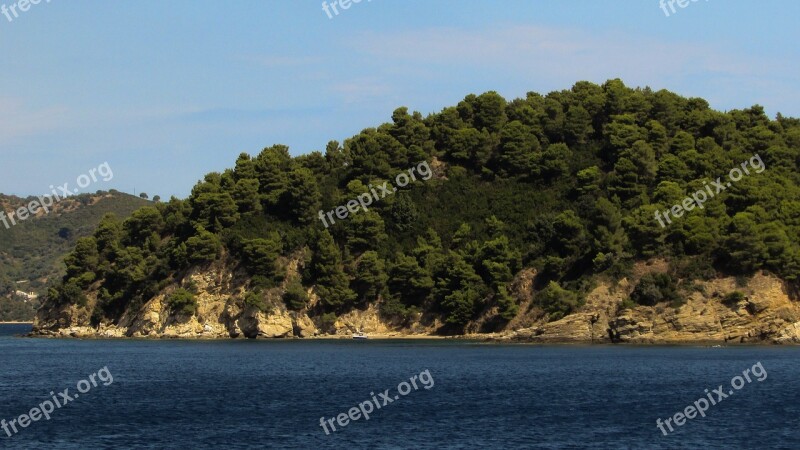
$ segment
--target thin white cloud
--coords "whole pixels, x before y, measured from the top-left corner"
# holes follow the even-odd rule
[[[322,62],[322,58],[310,56],[292,56],[270,55],[251,55],[238,55],[234,57],[237,60],[256,65],[268,68],[281,68],[303,66],[316,64]]]
[[[599,32],[549,27],[512,25],[481,30],[469,30],[457,28],[439,28],[391,33],[368,32],[349,39],[358,51],[369,56],[388,70],[402,74],[418,72],[422,66],[429,68],[428,73],[438,78],[459,77],[459,71],[482,71],[496,78],[498,73],[504,74],[505,79],[526,79],[538,85],[567,87],[577,80],[601,81],[619,77],[628,84],[672,89],[682,94],[702,96],[712,101],[719,100],[726,107],[725,97],[714,91],[714,82],[735,80],[744,90],[757,87],[766,91],[736,97],[738,102],[744,97],[784,100],[772,105],[775,110],[789,105],[800,97],[794,76],[800,66],[797,61],[775,60],[719,45],[705,43],[686,37],[668,41],[619,33]]]
[[[333,91],[339,95],[344,104],[354,104],[372,102],[384,102],[388,100],[393,101],[396,97],[395,91],[391,85],[374,77],[359,77],[359,78],[337,83],[332,86]]]
[[[5,145],[24,137],[52,131],[62,129],[71,123],[70,112],[66,107],[59,105],[38,108],[27,105],[21,100],[10,98],[0,98],[0,145]]]
[[[713,45],[682,41],[667,41],[622,35],[618,33],[589,33],[585,31],[532,26],[505,26],[480,31],[451,28],[436,28],[420,31],[383,34],[370,32],[354,40],[358,49],[374,56],[434,64],[453,64],[484,67],[493,64],[503,64],[503,69],[512,68],[529,72],[559,75],[579,70],[593,72],[626,71],[644,76],[672,72],[676,69],[717,71],[740,75],[762,74],[784,65],[751,57],[745,60]]]

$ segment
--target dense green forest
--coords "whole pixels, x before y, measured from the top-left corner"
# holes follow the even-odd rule
[[[266,308],[264,292],[284,282],[287,260],[300,259],[302,278],[290,280],[283,298],[288,309],[301,310],[309,305],[305,288],[313,286],[321,301],[312,313],[329,318],[376,301],[386,317],[401,322],[417,311],[438,315],[455,333],[483,312],[496,309],[500,323],[517,315],[519,301],[510,290],[511,282],[523,267],[536,269],[537,304],[553,321],[578,309],[593,280],[628,276],[635,261],[660,257],[670,262],[669,274],[643,278],[630,300],[641,304],[680,303],[680,292],[694,280],[768,270],[795,285],[800,274],[800,179],[800,120],[778,116],[773,120],[758,106],[726,112],[713,111],[705,100],[647,88],[630,89],[617,79],[601,85],[581,81],[568,90],[507,101],[495,92],[467,96],[457,105],[427,116],[402,107],[395,110],[389,123],[365,130],[342,143],[331,141],[324,150],[291,158],[288,147],[274,144],[254,156],[241,153],[232,169],[209,174],[195,185],[189,197],[144,207],[123,221],[112,215],[104,216],[94,236],[81,238],[66,262],[67,276],[47,294],[51,303],[86,305],[86,291],[98,291],[93,321],[116,321],[124,310],[147,301],[171,283],[180,283],[190,268],[224,261],[249,277],[250,292],[240,301]],[[717,179],[757,155],[767,169],[751,172],[685,215],[662,227],[656,216]],[[327,228],[318,217],[384,184],[397,187],[396,176],[427,161],[435,174],[428,180],[419,179]],[[173,311],[192,315],[197,305],[190,287],[168,297]]]
[[[92,235],[96,227],[104,215],[112,213],[125,217],[149,202],[124,193],[99,191],[93,194],[83,194],[65,199],[55,205],[55,210],[48,214],[22,221],[7,228],[0,223],[0,321],[11,320],[32,320],[38,302],[24,303],[20,300],[10,298],[10,294],[19,289],[27,292],[31,291],[44,295],[47,291],[47,284],[60,279],[65,273],[63,259],[75,246],[78,239]],[[11,211],[36,199],[35,197],[22,198],[0,194],[0,205],[3,210]],[[20,286],[17,281],[25,281]]]

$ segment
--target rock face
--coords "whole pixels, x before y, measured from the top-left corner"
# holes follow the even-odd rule
[[[800,344],[800,303],[790,300],[785,283],[771,275],[757,274],[745,286],[737,287],[735,278],[724,278],[698,284],[683,306],[677,309],[664,304],[652,307],[638,306],[628,309],[621,309],[621,302],[628,297],[633,284],[623,280],[616,285],[601,284],[590,293],[584,306],[576,313],[554,322],[540,324],[510,333],[506,338],[534,342],[608,343],[613,342],[648,343],[757,343]],[[724,296],[737,290],[745,294],[742,300],[726,304]]]
[[[741,287],[734,278],[723,278],[696,284],[694,291],[678,310],[663,303],[652,307],[640,306],[626,309],[622,307],[639,278],[647,272],[666,271],[667,264],[658,262],[636,266],[630,282],[626,279],[615,283],[601,282],[587,295],[585,305],[576,312],[557,321],[548,322],[546,314],[536,306],[533,282],[537,273],[529,268],[520,272],[512,284],[512,291],[519,300],[520,312],[517,317],[505,323],[494,323],[486,318],[497,316],[490,309],[466,329],[470,336],[540,343],[604,343],[619,342],[642,343],[800,343],[800,304],[790,298],[786,284],[774,276],[759,273]],[[376,304],[342,314],[332,323],[323,323],[322,316],[310,316],[308,311],[317,311],[319,300],[311,288],[308,292],[310,301],[306,311],[288,311],[280,299],[284,285],[267,293],[268,304],[264,310],[243,303],[247,293],[246,276],[238,280],[230,269],[221,264],[207,269],[190,273],[184,281],[196,288],[197,312],[190,316],[174,315],[169,310],[166,299],[178,286],[169,286],[139,308],[126,310],[117,322],[91,325],[91,313],[97,301],[96,295],[89,291],[87,306],[46,304],[37,314],[33,335],[62,337],[137,338],[184,338],[207,339],[236,338],[308,338],[325,335],[347,337],[358,331],[380,336],[433,335],[445,325],[434,318],[417,318],[401,328],[382,319]],[[289,261],[287,279],[298,276],[297,261]],[[739,290],[743,296],[726,300],[726,295]]]
[[[222,265],[206,271],[196,271],[188,275],[186,281],[196,289],[197,313],[188,317],[171,314],[165,300],[178,286],[170,286],[139,308],[126,310],[117,324],[103,323],[91,326],[91,313],[97,301],[96,296],[91,294],[85,308],[74,305],[47,305],[38,311],[33,330],[34,335],[58,337],[103,338],[186,338],[209,339],[234,338],[307,338],[321,335],[316,322],[305,311],[297,312],[287,310],[280,299],[281,287],[266,295],[272,299],[266,311],[250,306],[245,306],[241,300],[247,293],[243,280],[236,280],[232,272]],[[333,326],[334,334],[344,336],[360,330],[369,333],[379,334],[403,330],[393,330],[391,325],[381,319],[376,306],[372,305],[365,311],[354,310],[339,317]],[[297,268],[296,260],[288,263],[290,276],[296,275]],[[315,306],[318,299],[310,290],[311,303],[309,307]]]
[[[340,316],[334,324],[337,335],[350,335],[355,332],[361,331],[368,334],[386,334],[392,331],[390,327],[379,317],[378,309],[374,304],[370,304],[366,310],[354,310]]]

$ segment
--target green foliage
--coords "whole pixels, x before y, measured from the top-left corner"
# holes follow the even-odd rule
[[[443,311],[447,323],[459,326],[464,326],[471,320],[487,293],[487,290],[480,277],[475,271],[474,267],[470,264],[460,255],[454,252],[450,252],[440,274],[437,274],[437,279],[434,294],[440,307]]]
[[[388,237],[385,232],[385,225],[383,220],[377,212],[371,210],[369,211],[361,211],[349,217],[346,223],[346,240],[348,248],[352,251],[363,251],[372,248],[377,248],[380,243]]]
[[[152,235],[160,236],[163,230],[164,222],[160,212],[154,207],[144,207],[134,212],[123,224],[123,231],[125,238],[124,243],[127,245],[132,245],[144,247],[147,241]]]
[[[454,290],[441,301],[442,308],[447,312],[446,319],[446,323],[462,326],[466,325],[473,317],[477,304],[480,299],[480,293],[470,287],[462,289]]]
[[[415,257],[398,254],[390,268],[389,285],[391,292],[399,296],[403,303],[407,305],[419,305],[425,302],[434,286],[434,282],[430,272],[420,265]]]
[[[100,191],[95,194],[84,194],[64,199],[57,205],[62,208],[57,215],[51,209],[49,214],[41,214],[6,229],[0,222],[0,280],[7,280],[4,285],[0,283],[0,297],[17,288],[15,281],[25,281],[18,289],[26,291],[32,291],[42,296],[46,295],[49,281],[58,279],[66,274],[66,268],[60,261],[71,253],[75,248],[79,239],[90,237],[106,215],[125,217],[149,202],[127,194]],[[29,305],[10,308],[17,300],[8,300],[8,311],[15,311],[13,319],[0,311],[0,321],[20,320],[20,313],[26,313],[21,320],[32,321],[34,316]],[[38,199],[32,196],[24,199],[0,194],[0,203],[7,212]],[[81,276],[83,272],[78,268],[69,277]]]
[[[197,264],[207,263],[215,260],[219,255],[221,247],[221,241],[215,234],[210,232],[199,226],[196,228],[196,234],[186,240],[185,247],[186,257],[190,263]]]
[[[577,293],[568,290],[561,287],[559,283],[552,281],[545,288],[537,294],[535,298],[536,304],[548,313],[550,321],[558,320],[575,311],[581,304]]]
[[[620,310],[624,310],[631,309],[635,308],[638,305],[629,297],[625,297],[620,304]]]
[[[192,208],[190,217],[194,225],[215,233],[219,232],[235,224],[239,217],[238,207],[230,192],[225,192],[221,186],[221,177],[217,174],[208,174],[204,181],[197,184],[192,191],[189,201]]]
[[[263,293],[259,289],[255,289],[257,290],[250,291],[245,295],[244,302],[244,306],[255,308],[262,312],[267,312],[267,305],[265,297]]]
[[[507,124],[500,133],[500,145],[497,160],[497,165],[501,174],[518,175],[529,175],[541,158],[541,147],[538,139],[531,129],[518,121],[514,121]]]
[[[648,306],[652,306],[662,302],[670,302],[674,304],[681,301],[682,298],[677,289],[677,285],[673,279],[669,274],[661,273],[648,273],[642,277],[632,292],[630,297],[636,304]]]
[[[519,311],[519,307],[516,300],[508,292],[507,288],[503,286],[498,287],[496,302],[500,309],[500,315],[503,319],[510,320],[517,316]]]
[[[310,169],[299,167],[291,171],[288,176],[286,193],[284,201],[288,206],[290,217],[298,223],[303,224],[308,224],[317,220],[317,213],[320,208],[321,202],[321,197],[314,174]]]
[[[275,232],[271,232],[267,238],[262,238],[247,240],[244,242],[242,251],[245,264],[250,274],[256,276],[265,281],[264,287],[273,287],[283,279],[283,269],[279,263],[278,259],[281,255],[282,247],[280,236]]]
[[[505,112],[506,102],[504,98],[494,91],[490,91],[475,98],[474,101],[469,100],[472,118],[474,124],[476,129],[486,129],[491,132],[498,132],[507,119]]]
[[[407,307],[401,300],[394,296],[389,296],[383,300],[380,304],[379,310],[382,317],[391,321],[395,321],[403,323],[406,323],[415,309],[415,307]]]
[[[388,278],[386,271],[384,262],[375,251],[366,251],[360,258],[356,265],[354,277],[353,288],[357,295],[360,303],[368,303],[375,300],[381,292],[385,289]]]
[[[291,310],[297,311],[301,310],[307,306],[309,299],[305,288],[298,282],[295,281],[288,284],[286,291],[283,296],[283,299],[287,307]]]
[[[99,257],[96,240],[92,237],[78,239],[75,249],[64,260],[67,267],[67,278],[78,277],[83,273],[97,270],[99,262]]]
[[[724,296],[722,303],[730,305],[734,305],[738,303],[746,298],[745,294],[740,291],[733,291]]]
[[[311,271],[313,279],[317,286],[317,291],[323,304],[334,309],[344,307],[356,299],[356,295],[349,287],[349,280],[344,271],[341,260],[341,253],[332,236],[326,230],[319,233],[311,262]]]
[[[166,302],[171,314],[190,316],[196,313],[198,305],[193,293],[183,288],[178,288],[166,298]]]
[[[487,226],[491,235],[491,239],[483,243],[478,251],[477,258],[480,272],[486,283],[492,286],[497,286],[509,282],[520,267],[520,256],[518,251],[512,249],[509,240],[502,232],[504,229],[504,224],[492,215],[487,221]]]
[[[415,204],[408,194],[404,192],[400,192],[391,207],[389,215],[392,227],[396,230],[402,232],[412,229],[417,221],[419,216],[418,210]]]
[[[28,322],[35,315],[36,309],[36,303],[26,303],[16,299],[0,297],[0,320],[6,322]]]
[[[320,316],[319,321],[319,328],[324,332],[332,332],[334,331],[333,327],[337,319],[336,313],[328,312],[330,313],[325,313]]]

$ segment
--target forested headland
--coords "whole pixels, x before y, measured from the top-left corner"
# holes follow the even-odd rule
[[[666,260],[669,270],[640,278],[621,307],[664,304],[678,309],[698,281],[725,276],[746,277],[765,270],[795,288],[800,270],[800,120],[779,115],[770,119],[760,106],[725,112],[716,111],[702,98],[686,98],[669,91],[627,87],[618,79],[600,85],[579,81],[571,89],[509,100],[494,92],[467,96],[456,105],[427,116],[400,106],[387,122],[342,142],[330,141],[323,150],[292,157],[285,145],[273,145],[254,155],[240,154],[230,169],[208,174],[192,188],[191,196],[141,208],[127,218],[105,216],[93,236],[81,238],[66,260],[66,276],[47,292],[48,309],[72,305],[90,317],[92,326],[117,323],[127,311],[136,311],[157,295],[164,295],[171,320],[188,320],[197,310],[196,290],[185,274],[219,263],[244,280],[245,290],[229,299],[243,309],[305,311],[321,329],[346,312],[376,304],[383,318],[400,326],[421,316],[440,324],[442,333],[460,334],[480,317],[485,330],[495,330],[532,308],[546,321],[556,321],[578,310],[597,281],[629,278],[637,261]],[[428,162],[435,174],[427,181],[418,180],[326,229],[317,215],[355,199],[423,162]],[[667,210],[758,154],[767,169],[749,175],[664,227],[656,218],[656,212]],[[523,312],[514,279],[522,272],[533,273],[533,300]]]

